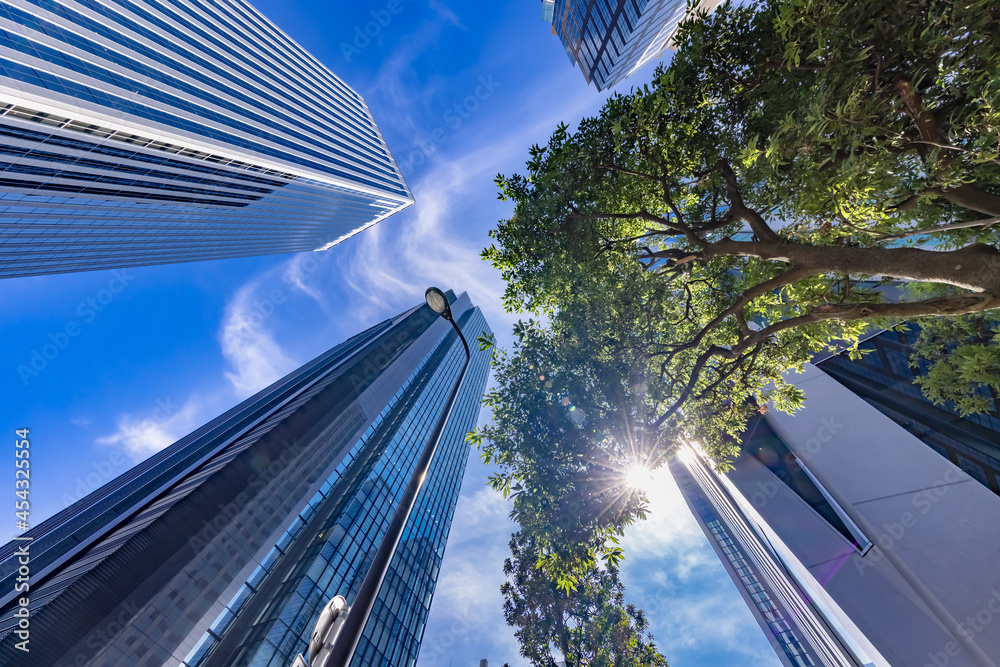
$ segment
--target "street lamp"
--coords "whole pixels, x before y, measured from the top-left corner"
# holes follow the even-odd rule
[[[338,595],[333,597],[323,610],[315,625],[307,651],[308,660],[299,653],[291,667],[307,667],[311,665],[326,665],[333,643],[343,626],[350,609],[344,597]]]
[[[425,300],[432,310],[454,324],[447,296],[439,289],[435,287],[430,287],[425,292]]]
[[[316,642],[317,632],[324,649],[315,651],[316,661],[310,660],[309,667],[347,667],[351,661],[404,529],[429,470],[468,368],[471,357],[467,341],[453,318],[447,296],[439,288],[431,287],[425,291],[425,299],[432,310],[450,322],[457,333],[464,347],[465,359],[457,380],[432,432],[391,521],[388,530],[379,547],[360,588],[354,603],[349,609],[341,609],[334,619],[326,621],[326,628],[320,629],[319,623],[324,621],[323,614],[312,637]],[[315,654],[310,643],[310,658]],[[344,612],[347,617],[340,626]],[[327,655],[324,650],[332,643]],[[334,605],[332,600],[327,609]]]

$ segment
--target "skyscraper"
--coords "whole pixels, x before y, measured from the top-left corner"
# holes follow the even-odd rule
[[[351,604],[427,439],[457,378],[466,353],[449,324],[424,305],[381,323],[345,341],[26,533],[31,552],[31,653],[15,649],[18,601],[12,593],[18,568],[14,542],[0,549],[0,664],[61,666],[139,667],[169,665],[191,667],[290,665],[297,653],[304,652],[318,614],[331,596],[344,595]],[[469,451],[463,437],[475,424],[488,372],[488,354],[473,347],[471,364],[426,483],[419,496],[367,624],[353,664],[414,665]],[[478,308],[463,294],[451,307],[456,321],[470,341],[490,330]]]
[[[734,470],[722,475],[692,447],[688,447],[670,467],[689,505],[784,665],[904,667],[986,667],[1000,663],[1000,636],[990,625],[1000,620],[1000,574],[995,557],[1000,551],[1000,500],[988,485],[948,459],[948,452],[919,437],[929,434],[894,410],[919,402],[900,387],[906,356],[893,371],[870,372],[872,364],[895,364],[881,353],[900,352],[899,333],[887,332],[863,345],[878,352],[857,362],[837,357],[808,365],[804,374],[788,376],[807,395],[804,408],[792,415],[771,410],[750,420]],[[961,430],[963,422],[954,415],[949,428]],[[840,377],[850,377],[851,384],[840,383]]]
[[[687,12],[687,0],[543,0],[543,20],[552,21],[552,33],[558,35],[573,65],[580,67],[587,82],[592,83],[600,90],[609,89],[651,60],[660,58],[665,49],[673,47],[672,39],[679,23],[683,21]],[[720,4],[722,0],[703,0],[697,9],[710,11]]]
[[[0,277],[8,277],[300,251],[327,248],[411,204],[413,199],[363,99],[243,0],[110,0],[27,0],[0,5]]]
[[[771,544],[761,530],[741,509],[719,480],[688,450],[685,457],[670,463],[671,472],[693,514],[754,617],[763,630],[784,667],[868,667],[873,664],[855,640],[857,653],[853,654],[848,646],[849,632],[859,635],[855,627],[849,631],[831,624],[809,601],[821,588],[806,589],[795,579],[773,551]]]
[[[861,358],[852,360],[844,353],[817,362],[817,366],[916,437],[995,493],[1000,494],[1000,401],[988,388],[980,387],[977,391],[988,407],[987,412],[963,416],[953,404],[936,405],[925,397],[914,381],[928,367],[912,368],[908,361],[914,351],[913,344],[920,334],[920,327],[911,323],[904,329],[880,332],[861,343],[858,348],[866,352]]]

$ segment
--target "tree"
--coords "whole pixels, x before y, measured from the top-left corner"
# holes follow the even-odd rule
[[[491,348],[495,385],[484,397],[484,405],[492,410],[492,420],[467,438],[480,448],[483,460],[498,470],[489,478],[492,487],[514,501],[511,518],[519,524],[521,532],[531,541],[539,568],[560,587],[569,592],[577,586],[579,572],[595,566],[600,559],[613,568],[622,554],[616,544],[626,525],[645,516],[646,506],[642,493],[628,487],[626,473],[633,461],[647,461],[648,453],[666,448],[664,443],[650,443],[628,435],[633,407],[640,410],[648,399],[624,349],[610,344],[600,351],[589,346],[583,355],[574,345],[574,340],[595,340],[584,332],[610,328],[610,319],[597,312],[570,335],[569,328],[555,324],[546,328],[533,321],[519,323],[515,329],[515,345],[511,353],[495,348],[491,340],[480,339],[481,347]]]
[[[598,116],[556,128],[546,147],[532,146],[526,174],[497,178],[501,198],[514,201],[514,214],[490,233],[495,243],[482,252],[506,280],[505,307],[541,318],[517,324],[514,350],[493,354],[497,388],[486,397],[495,422],[471,437],[498,471],[491,483],[514,499],[514,516],[529,547],[516,546],[511,570],[558,596],[584,591],[603,560],[611,571],[622,557],[616,541],[624,527],[646,512],[640,496],[627,493],[615,476],[632,461],[659,463],[683,440],[698,442],[724,468],[754,407],[772,400],[778,409],[793,410],[803,396],[783,375],[836,343],[857,351],[859,334],[914,318],[931,334],[966,316],[964,345],[999,349],[975,322],[995,322],[1000,302],[1000,254],[997,247],[1000,127],[996,106],[1000,82],[1000,8],[989,2],[777,0],[719,7],[714,14],[680,28],[678,53],[647,88],[611,98]],[[991,363],[982,350],[955,354],[938,336],[922,348],[939,373],[924,388],[952,401],[963,379],[989,377]],[[522,646],[561,635],[533,620]],[[900,282],[917,287],[904,298],[893,297]],[[574,423],[569,406],[586,416]]]
[[[788,176],[789,187],[781,193],[810,215],[832,210],[863,226],[888,223],[900,209],[914,211],[923,208],[935,224],[952,215],[971,222],[970,211],[1000,217],[1000,199],[997,188],[1000,123],[996,105],[1000,88],[1000,60],[996,41],[1000,34],[1000,7],[988,0],[958,2],[861,0],[850,4],[815,0],[764,1],[735,10],[728,6],[700,23],[683,26],[679,40],[684,43],[671,68],[678,80],[721,108],[744,127],[751,146],[744,157],[762,156]]]
[[[526,176],[498,177],[502,198],[515,201],[515,214],[490,233],[496,242],[482,253],[506,279],[505,305],[575,322],[587,316],[579,295],[588,291],[605,301],[647,300],[648,321],[626,337],[639,345],[631,351],[662,394],[638,420],[640,430],[670,429],[698,437],[709,452],[725,457],[742,426],[737,419],[720,428],[716,414],[751,396],[778,397],[779,406],[792,407],[800,397],[780,379],[781,371],[798,367],[835,340],[855,345],[863,330],[903,319],[958,316],[1000,307],[1000,255],[990,213],[998,178],[996,97],[1000,57],[1000,20],[992,3],[863,2],[848,10],[841,3],[783,0],[735,8],[728,4],[704,21],[687,24],[680,33],[680,52],[649,88],[611,98],[598,117],[583,120],[575,132],[561,124],[545,147],[532,147]],[[944,286],[944,292],[919,300],[890,300],[882,286],[892,280]],[[616,274],[626,265],[641,265],[647,279],[619,280]],[[933,125],[945,137],[925,138]]]
[[[911,366],[922,371],[915,381],[925,396],[940,406],[951,401],[963,416],[994,411],[996,397],[1000,397],[1000,313],[994,311],[960,318],[924,322],[918,335],[910,361]]]
[[[508,579],[501,588],[505,599],[504,612],[507,623],[515,628],[522,654],[536,667],[555,667],[556,663],[552,655],[553,648],[565,659],[567,667],[667,667],[667,662],[656,648],[648,631],[648,624],[642,611],[624,602],[624,589],[616,566],[602,568],[592,565],[582,572],[579,584],[574,590],[568,591],[557,586],[535,566],[536,554],[531,540],[519,533],[513,535],[510,544],[512,556],[504,561],[504,572]]]

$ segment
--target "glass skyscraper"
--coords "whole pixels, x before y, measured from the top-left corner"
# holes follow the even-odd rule
[[[688,0],[543,0],[543,20],[551,21],[553,34],[558,35],[573,64],[580,67],[587,82],[592,83],[600,90],[609,89],[651,60],[660,58],[665,49],[672,46],[672,38],[679,23],[686,17]],[[712,11],[722,0],[703,0],[698,9]]]
[[[670,463],[671,471],[689,507],[753,615],[761,627],[784,667],[859,667],[871,664],[859,661],[865,657],[852,655],[839,633],[809,602],[809,594],[803,592],[771,547],[767,538],[741,510],[733,498],[718,480],[693,457],[688,456],[683,463],[679,460]]]
[[[350,338],[28,532],[31,557],[30,601],[32,642],[30,654],[15,650],[17,558],[11,558],[20,541],[0,548],[0,664],[111,667],[288,666],[306,647],[318,614],[332,595],[344,595],[351,604],[417,461],[460,371],[466,352],[449,324],[423,304]],[[469,452],[464,436],[475,424],[488,373],[488,355],[473,342],[490,327],[464,293],[455,301],[452,293],[454,318],[472,344],[472,361],[426,483],[419,496],[358,647],[353,665],[412,666],[415,662]]]
[[[243,0],[19,0],[0,3],[0,277],[19,276],[322,249],[329,247],[411,204],[413,199],[363,99]]]

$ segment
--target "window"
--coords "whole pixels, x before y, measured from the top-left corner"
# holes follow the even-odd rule
[[[744,438],[743,449],[760,462],[800,498],[814,510],[857,549],[865,554],[871,545],[870,541],[818,483],[802,462],[773,430],[762,415],[757,415],[748,423],[747,434]]]

